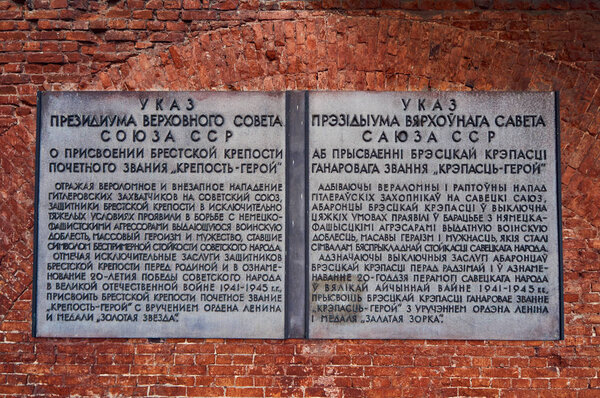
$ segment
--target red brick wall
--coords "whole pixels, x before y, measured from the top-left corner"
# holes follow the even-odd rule
[[[328,397],[403,396],[600,397],[600,234],[600,141],[596,138],[600,123],[600,12],[595,1],[459,0],[267,1],[251,0],[0,0],[0,395],[68,396],[324,396]],[[557,90],[561,92],[562,169],[565,315],[565,341],[554,342],[442,341],[237,340],[57,339],[31,338],[31,316],[35,127],[35,95],[38,90],[90,90],[270,90],[303,89],[370,90]]]

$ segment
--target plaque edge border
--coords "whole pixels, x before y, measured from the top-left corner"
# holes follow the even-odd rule
[[[555,116],[555,151],[556,173],[557,220],[558,260],[558,273],[559,307],[559,324],[558,337],[554,340],[559,341],[565,339],[564,322],[564,285],[563,276],[564,270],[562,224],[562,184],[561,155],[560,136],[561,132],[560,125],[560,93],[558,90],[554,92]]]
[[[39,224],[39,204],[40,186],[39,182],[40,174],[41,136],[42,106],[44,91],[37,91],[36,118],[36,132],[35,169],[35,175],[34,182],[35,186],[34,201],[34,225],[33,266],[32,293],[33,302],[32,305],[32,337],[38,337],[37,322],[38,288],[38,266]]]

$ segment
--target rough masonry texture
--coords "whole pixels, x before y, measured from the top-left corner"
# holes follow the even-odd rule
[[[597,1],[426,0],[300,1],[218,0],[93,1],[89,0],[0,0],[0,396],[318,396],[333,397],[398,396],[591,397],[600,395],[599,375],[600,284],[599,280],[600,222],[600,142],[597,138],[600,100],[600,15]],[[559,342],[319,340],[48,339],[31,337],[32,262],[36,92],[42,90],[294,90],[560,90],[565,322],[565,340]]]

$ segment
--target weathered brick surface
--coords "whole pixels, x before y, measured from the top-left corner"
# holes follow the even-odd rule
[[[0,396],[318,396],[335,397],[452,396],[507,397],[600,397],[600,256],[600,142],[597,135],[600,125],[600,15],[596,1],[427,0],[281,1],[237,0],[131,0],[109,1],[79,0],[0,0]],[[37,90],[273,90],[298,89],[373,90],[560,90],[566,339],[560,342],[446,341],[227,340],[67,339],[31,338],[32,254],[36,94]]]

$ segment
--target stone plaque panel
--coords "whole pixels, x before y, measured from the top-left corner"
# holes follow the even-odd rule
[[[450,339],[509,339],[534,340],[562,338],[562,290],[557,103],[555,93],[431,93],[301,92],[271,93],[173,92],[76,92],[40,94],[38,110],[34,335],[54,337],[405,338]]]
[[[309,96],[308,195],[308,325],[310,338],[512,339],[526,340],[559,339],[562,333],[561,252],[557,147],[556,100],[555,93],[447,92],[368,93],[364,92],[311,92]]]
[[[89,337],[195,337],[284,338],[285,309],[285,93],[165,92],[51,92],[39,94],[36,241],[36,306],[33,332],[38,336]]]

